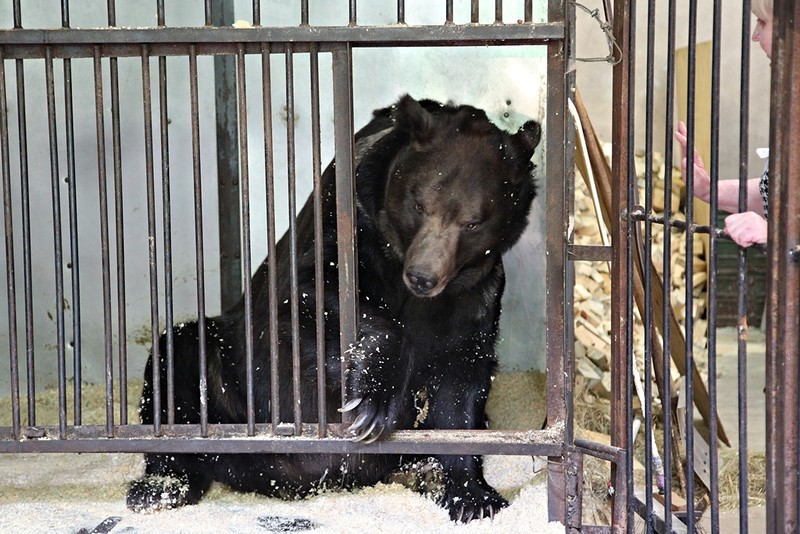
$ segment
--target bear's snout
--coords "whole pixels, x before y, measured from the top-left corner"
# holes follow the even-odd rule
[[[439,280],[436,275],[412,268],[407,270],[405,274],[405,281],[410,290],[418,296],[434,296],[430,294],[438,284]]]

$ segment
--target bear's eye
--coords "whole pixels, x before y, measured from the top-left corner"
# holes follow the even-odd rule
[[[421,214],[424,213],[424,208],[421,203],[417,202],[414,207],[417,212]]]
[[[473,222],[466,224],[464,227],[464,231],[467,232],[473,232],[479,228],[480,224],[479,222]]]

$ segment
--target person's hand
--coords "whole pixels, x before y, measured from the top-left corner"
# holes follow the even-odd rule
[[[702,159],[696,149],[694,151],[693,186],[694,196],[706,202],[710,202],[710,176],[706,170]],[[681,167],[684,180],[687,175],[687,130],[686,125],[683,121],[679,121],[675,137],[682,149],[682,163]]]
[[[747,212],[732,214],[726,217],[725,222],[725,230],[734,242],[743,247],[748,247],[758,243],[767,243],[767,221],[764,217],[757,213],[752,211]]]

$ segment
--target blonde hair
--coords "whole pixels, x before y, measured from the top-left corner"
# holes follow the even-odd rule
[[[751,5],[751,10],[756,16],[761,19],[771,18],[773,13],[773,0],[752,0]]]

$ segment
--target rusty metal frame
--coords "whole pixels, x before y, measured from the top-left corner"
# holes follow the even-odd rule
[[[114,422],[112,370],[110,256],[104,256],[103,289],[105,293],[107,424],[83,426],[78,409],[73,426],[66,418],[65,329],[63,310],[57,313],[60,415],[57,426],[40,426],[35,423],[35,402],[28,401],[30,425],[21,424],[19,381],[21,362],[18,346],[16,290],[18,283],[14,269],[7,270],[13,426],[0,428],[0,452],[328,452],[395,453],[510,454],[551,457],[548,513],[552,520],[565,520],[566,477],[564,447],[572,441],[571,400],[572,361],[570,280],[566,238],[572,176],[571,138],[566,103],[575,79],[566,69],[571,53],[570,2],[549,0],[548,23],[532,22],[532,0],[526,0],[525,19],[516,24],[502,23],[502,1],[497,1],[494,24],[478,24],[477,2],[473,1],[471,24],[453,24],[453,2],[447,0],[447,23],[435,26],[405,26],[405,2],[398,1],[398,25],[358,26],[355,1],[350,0],[350,26],[318,28],[308,25],[308,2],[301,2],[303,24],[291,27],[261,26],[259,2],[254,2],[252,28],[215,27],[211,7],[219,3],[206,0],[206,26],[193,28],[166,27],[163,1],[157,2],[157,26],[152,28],[117,28],[113,3],[109,1],[108,29],[71,29],[67,2],[60,29],[25,29],[18,14],[19,2],[15,1],[14,29],[0,29],[0,147],[7,263],[14,266],[14,227],[5,67],[14,61],[24,87],[23,61],[45,58],[49,93],[48,103],[54,111],[54,62],[61,59],[65,70],[65,91],[71,91],[70,60],[77,58],[94,58],[98,154],[105,155],[102,72],[107,58],[111,71],[111,94],[118,95],[117,58],[141,58],[144,99],[148,234],[155,243],[158,216],[162,217],[166,257],[158,259],[154,245],[150,249],[151,342],[158,348],[158,319],[162,313],[172,323],[170,222],[168,113],[165,95],[168,56],[188,58],[193,129],[198,305],[204,311],[203,253],[201,187],[197,87],[197,57],[213,55],[237,65],[238,79],[225,90],[244,92],[244,56],[261,55],[263,68],[271,54],[285,54],[288,70],[294,53],[333,55],[334,102],[339,116],[334,133],[337,164],[341,287],[356,288],[355,226],[353,189],[352,47],[516,45],[548,46],[547,136],[545,150],[549,178],[547,190],[548,364],[548,428],[525,432],[473,431],[399,431],[386,441],[365,445],[345,440],[343,426],[322,421],[319,425],[304,424],[295,413],[294,424],[280,424],[276,414],[271,424],[255,424],[252,403],[252,380],[248,377],[248,423],[217,426],[201,416],[200,425],[174,425],[171,374],[164,385],[154,376],[154,389],[167,388],[170,416],[150,426],[129,424],[125,407],[118,422]],[[113,199],[105,198],[106,158],[98,157],[104,244],[113,230],[121,243],[122,218],[107,219],[112,200],[118,214],[123,203],[118,96],[112,96]],[[246,237],[249,223],[247,160],[241,161],[238,184],[220,184],[232,205],[242,205],[237,215]],[[355,338],[357,316],[355,292],[345,290],[340,294],[342,314],[341,345],[346,349]],[[163,192],[161,215],[155,211],[154,134],[160,134]],[[53,195],[59,195],[55,111],[50,114]],[[264,68],[265,158],[272,158],[272,143],[266,105],[271,87]],[[117,248],[119,302],[125,303],[125,249]],[[152,123],[151,76],[158,79],[161,90],[155,130]],[[249,249],[247,244],[242,258],[223,258],[223,269],[249,268]],[[74,218],[69,228],[53,227],[57,242],[69,234],[73,252],[78,246]],[[167,310],[158,310],[160,276],[166,276]],[[226,129],[242,148],[246,125]],[[118,347],[120,369],[127,370],[125,342]],[[71,93],[67,94],[66,129],[71,132]],[[68,167],[73,166],[75,149],[68,135]],[[246,116],[246,103],[240,98],[235,114]],[[117,309],[121,329],[125,326],[124,304]],[[275,235],[269,236],[269,256],[274,258]],[[64,259],[59,249],[55,267],[58,274]],[[168,338],[166,359],[172,361],[172,342]],[[24,153],[24,114],[19,117]],[[67,290],[63,281],[58,282],[59,296]],[[76,388],[75,404],[80,407],[80,387]],[[125,383],[119,391],[122,398],[128,397]],[[69,205],[73,217],[76,204],[73,197]],[[31,306],[23,311],[30,324]],[[252,290],[245,281],[246,302]],[[76,329],[80,327],[80,313],[75,314]],[[60,209],[61,201],[55,196],[54,209]],[[245,327],[247,337],[252,336],[252,325]],[[28,275],[24,294],[30,295]],[[31,237],[23,237],[27,251]],[[294,98],[287,87],[287,102]],[[205,360],[201,346],[201,368]]]

